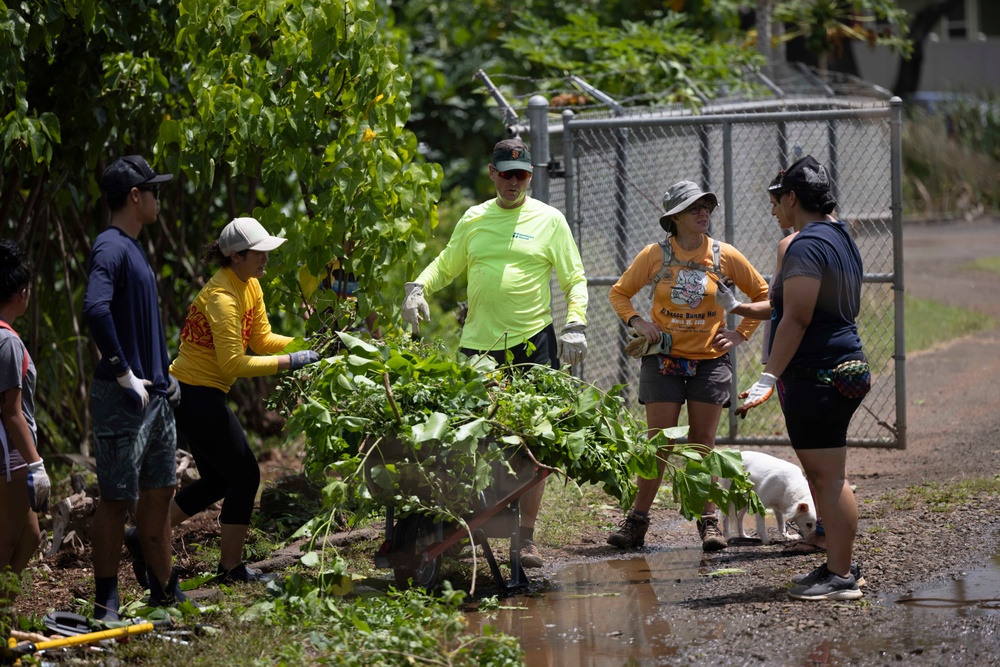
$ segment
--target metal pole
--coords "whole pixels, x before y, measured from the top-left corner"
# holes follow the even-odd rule
[[[574,152],[575,145],[572,127],[574,112],[567,109],[562,112],[563,134],[563,156],[565,163],[564,171],[565,205],[565,214],[571,229],[576,237],[578,233],[578,223],[575,212],[576,204],[576,193],[575,158]],[[579,244],[579,237],[576,242]]]
[[[502,112],[505,125],[508,129],[508,134],[517,135],[509,131],[511,127],[518,125],[518,117],[516,112],[513,108],[506,100],[501,92],[493,83],[482,69],[478,69],[473,78],[482,81],[490,94],[494,98]]]
[[[722,126],[723,170],[723,194],[725,203],[724,218],[724,238],[726,242],[732,244],[735,238],[734,227],[734,214],[733,153],[732,124],[724,122]],[[738,359],[735,347],[729,353],[733,371],[731,379],[731,396],[735,398],[739,394]],[[728,412],[729,437],[734,439],[738,436],[739,426],[735,413],[739,401],[731,400]],[[727,329],[735,329],[735,316],[731,313],[726,315]]]
[[[832,119],[827,122],[827,127],[829,151],[829,163],[830,175],[832,182],[832,193],[835,199],[839,202],[840,198],[839,193],[839,159],[838,142],[837,121]]]
[[[902,201],[902,100],[898,97],[893,97],[890,101],[891,181],[891,210],[893,230],[894,310],[896,427],[896,448],[906,449],[907,422],[906,413],[906,360],[904,314],[904,283]]]
[[[530,127],[530,145],[533,168],[531,183],[532,198],[548,203],[550,199],[549,186],[549,174],[550,150],[548,124],[549,101],[542,95],[534,95],[528,101],[528,116]]]

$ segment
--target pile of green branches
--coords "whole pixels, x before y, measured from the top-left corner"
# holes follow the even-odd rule
[[[497,366],[490,357],[455,358],[441,350],[409,340],[375,341],[344,332],[334,333],[342,351],[289,377],[275,392],[276,403],[289,411],[289,435],[304,434],[307,442],[307,472],[327,477],[326,495],[335,506],[351,505],[357,510],[392,504],[401,514],[420,512],[456,519],[475,513],[492,487],[511,483],[523,469],[549,468],[579,483],[597,484],[624,508],[630,506],[636,493],[635,476],[656,477],[658,452],[665,457],[676,500],[685,516],[696,517],[709,499],[725,507],[731,496],[738,508],[756,500],[737,451],[708,449],[699,445],[671,445],[669,439],[683,436],[685,428],[670,429],[648,440],[645,426],[627,411],[618,386],[605,392],[562,371],[543,366]],[[731,489],[724,489],[711,477],[732,479]]]

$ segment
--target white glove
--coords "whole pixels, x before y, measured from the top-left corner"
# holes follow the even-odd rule
[[[403,320],[411,324],[414,335],[419,333],[419,321],[430,321],[428,305],[424,297],[423,290],[423,285],[415,282],[408,282],[404,284],[405,296],[402,306],[402,316]]]
[[[655,343],[651,343],[643,336],[632,330],[630,333],[631,338],[625,347],[625,351],[629,356],[637,358],[643,356],[658,354],[669,355],[672,344],[672,335],[661,331],[659,340]]]
[[[770,398],[773,392],[775,384],[778,378],[775,375],[764,372],[755,384],[750,389],[739,394],[737,398],[746,399],[743,405],[737,408],[735,413],[744,419],[749,410],[763,403]]]
[[[27,481],[30,505],[31,509],[36,512],[45,512],[47,509],[51,486],[50,480],[44,467],[44,461],[41,459],[27,465],[28,473]]]
[[[587,350],[587,344],[584,332],[586,327],[582,322],[572,322],[565,325],[558,339],[557,350],[557,357],[564,363],[570,366],[580,365],[586,356]]]
[[[181,391],[178,380],[173,375],[168,375],[169,380],[166,395],[168,401],[172,408],[176,408],[181,402]]]
[[[727,313],[731,312],[742,304],[736,297],[733,291],[722,281],[718,281],[715,298],[717,302]]]
[[[118,384],[125,389],[133,400],[136,408],[140,412],[144,410],[148,404],[149,398],[147,387],[151,386],[151,381],[137,378],[130,369],[125,374],[117,377]]]

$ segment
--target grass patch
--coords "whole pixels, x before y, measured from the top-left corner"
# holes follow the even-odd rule
[[[1000,475],[989,478],[978,478],[942,483],[935,482],[909,486],[903,491],[885,498],[895,510],[911,510],[921,506],[935,512],[949,512],[954,510],[956,506],[965,504],[982,495],[1000,495]]]
[[[590,484],[578,485],[572,482],[564,483],[562,478],[553,476],[548,478],[544,495],[538,518],[536,538],[542,545],[560,545],[578,541],[582,531],[606,525],[605,515],[609,506],[616,517],[624,515],[624,510],[617,508],[612,497],[603,492],[600,487]]]
[[[995,328],[997,324],[995,319],[964,308],[950,306],[931,300],[918,299],[910,296],[905,296],[905,324],[907,352],[913,352],[930,348],[943,342],[966,335]]]
[[[988,257],[986,258],[980,258],[963,265],[961,268],[965,270],[991,272],[1000,276],[1000,257]]]

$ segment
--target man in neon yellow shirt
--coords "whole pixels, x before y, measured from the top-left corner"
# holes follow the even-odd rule
[[[429,309],[423,295],[439,290],[467,270],[469,311],[460,340],[461,351],[469,356],[486,353],[505,366],[507,351],[513,354],[513,365],[528,363],[577,366],[583,362],[587,349],[585,330],[588,299],[587,283],[580,254],[562,212],[527,195],[533,168],[529,151],[520,139],[508,139],[496,143],[488,170],[498,196],[471,208],[460,218],[446,247],[414,281],[406,284],[402,316],[418,333],[420,320],[429,321]],[[524,567],[542,567],[543,561],[533,540],[533,531],[544,488],[542,483],[521,497],[521,562]],[[568,302],[566,320],[558,339],[552,322],[550,280],[553,269]]]

